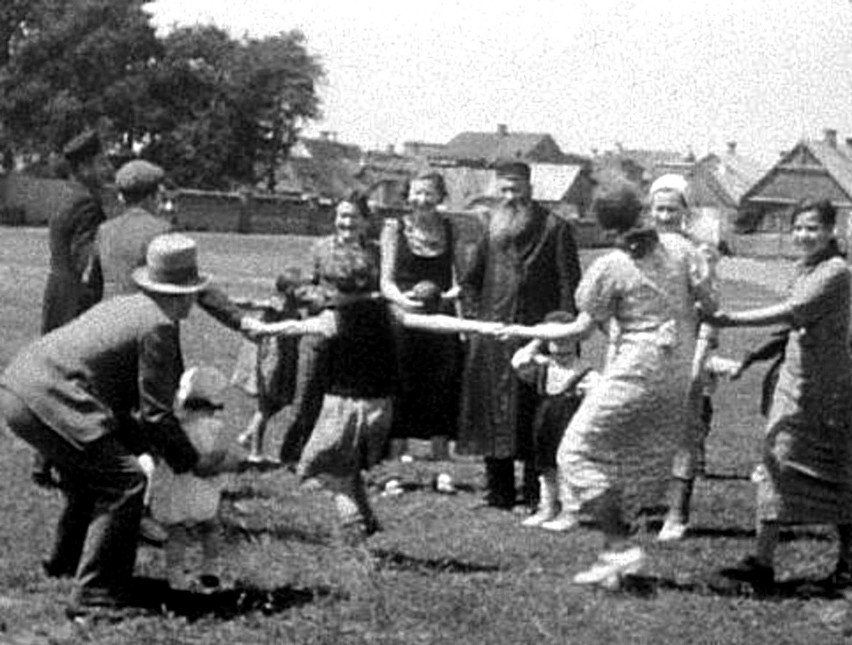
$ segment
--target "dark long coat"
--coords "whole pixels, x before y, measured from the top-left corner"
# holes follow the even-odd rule
[[[569,223],[559,219],[538,204],[533,205],[536,229],[521,246],[502,248],[486,233],[475,248],[470,266],[461,280],[464,293],[472,299],[476,319],[524,324],[540,323],[546,314],[554,310],[575,312],[574,293],[581,276],[577,247]],[[459,453],[498,458],[527,458],[531,445],[531,428],[537,397],[534,387],[519,381],[511,367],[511,357],[523,341],[505,342],[483,336],[471,335],[465,367],[458,447]]]
[[[81,184],[73,182],[68,200],[49,222],[49,237],[50,259],[49,272],[43,299],[42,316],[42,333],[46,333],[68,322],[101,300],[103,287],[99,272],[93,270],[93,246],[98,227],[106,218],[99,199]]]

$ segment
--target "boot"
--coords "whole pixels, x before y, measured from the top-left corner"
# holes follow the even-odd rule
[[[522,522],[522,526],[529,527],[540,527],[543,523],[554,519],[557,515],[559,507],[557,496],[557,485],[555,473],[545,473],[538,477],[540,489],[539,503],[537,512],[526,519]]]

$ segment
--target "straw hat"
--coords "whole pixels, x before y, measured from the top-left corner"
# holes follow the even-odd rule
[[[185,235],[177,233],[169,233],[154,238],[148,246],[145,266],[137,269],[133,272],[133,279],[140,288],[150,292],[172,295],[181,295],[197,293],[206,289],[210,281],[209,277],[199,275],[197,261],[197,247],[195,241]]]

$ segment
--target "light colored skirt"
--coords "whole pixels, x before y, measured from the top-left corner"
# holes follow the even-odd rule
[[[390,398],[364,399],[325,394],[320,414],[313,431],[304,449],[297,471],[299,476],[303,479],[325,475],[336,477],[354,476],[362,470],[368,469],[380,461],[385,451],[392,422],[393,406]]]

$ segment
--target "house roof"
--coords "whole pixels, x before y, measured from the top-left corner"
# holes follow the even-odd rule
[[[559,201],[571,187],[583,171],[583,167],[578,165],[554,164],[531,164],[531,180],[534,199],[542,201]]]
[[[362,155],[362,151],[358,145],[341,143],[329,138],[301,138],[294,147],[292,152],[292,156],[297,156],[307,157],[319,160],[343,159],[358,162]]]
[[[803,139],[780,159],[743,195],[742,201],[766,201],[782,203],[794,203],[804,198],[825,198],[852,203],[852,149],[842,144],[833,144],[823,140]]]
[[[547,133],[499,132],[462,132],[449,141],[439,156],[456,159],[481,160],[491,162],[503,158],[524,158],[545,140],[553,138]]]

